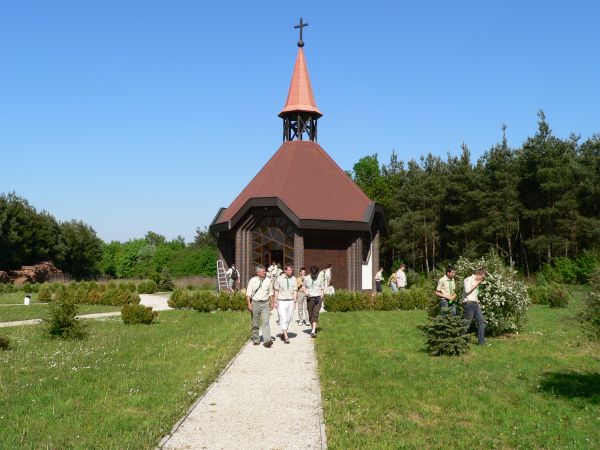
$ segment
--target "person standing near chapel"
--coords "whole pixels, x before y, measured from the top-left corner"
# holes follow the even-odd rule
[[[484,281],[486,275],[483,268],[479,268],[475,273],[464,280],[464,288],[462,298],[463,307],[465,324],[465,332],[468,332],[473,319],[475,317],[477,323],[478,339],[478,345],[485,345],[485,331],[486,323],[483,316],[478,298],[479,285]]]
[[[435,293],[435,294],[439,299],[440,308],[443,314],[444,308],[449,308],[452,315],[456,315],[456,302],[455,283],[454,278],[456,274],[455,268],[451,265],[446,267],[445,275],[439,279]]]
[[[374,278],[375,283],[376,287],[376,293],[381,293],[382,291],[382,283],[385,279],[383,275],[383,267],[380,267]]]
[[[288,328],[293,319],[294,306],[297,296],[297,289],[296,280],[293,276],[293,269],[290,265],[286,265],[282,274],[277,277],[274,287],[274,307],[277,308],[279,316],[279,322],[282,332],[282,339],[284,343],[289,344]]]
[[[325,288],[325,283],[324,276],[320,273],[317,266],[310,266],[310,274],[304,278],[304,283],[307,299],[307,306],[311,328],[311,337],[316,338],[317,332],[318,319]]]
[[[250,279],[246,291],[247,305],[248,309],[252,314],[252,340],[254,345],[260,345],[259,329],[262,322],[263,345],[269,349],[272,345],[269,321],[270,311],[273,307],[273,283],[271,278],[266,276],[266,268],[262,265],[256,266],[256,276]]]
[[[228,287],[230,292],[234,292],[234,291],[239,289],[240,280],[239,271],[236,269],[235,264],[232,263],[231,267],[226,271],[226,275],[228,283]]]
[[[398,290],[406,289],[407,285],[407,279],[405,271],[406,267],[406,265],[405,264],[401,264],[397,272],[396,273],[396,282]]]
[[[302,267],[296,280],[297,290],[297,301],[296,299],[298,319],[297,323],[302,325],[309,324],[309,320],[307,308],[307,304],[304,285],[303,280],[306,275],[306,271],[304,267]]]
[[[393,292],[398,292],[397,281],[397,274],[398,273],[394,272],[390,275],[390,277],[388,281],[388,286],[390,286]]]

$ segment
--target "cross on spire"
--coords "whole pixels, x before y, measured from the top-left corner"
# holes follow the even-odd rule
[[[297,44],[299,48],[304,46],[304,43],[302,39],[303,30],[302,29],[310,24],[306,23],[303,23],[303,19],[301,17],[299,25],[295,25],[294,27],[295,29],[299,29],[299,32],[300,38]]]

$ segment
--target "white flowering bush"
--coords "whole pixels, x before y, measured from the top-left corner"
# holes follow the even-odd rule
[[[505,333],[514,333],[520,330],[526,320],[526,310],[531,303],[525,282],[518,277],[516,271],[511,269],[504,262],[495,252],[491,252],[480,259],[472,260],[460,257],[456,265],[457,273],[457,294],[461,297],[463,286],[463,280],[474,273],[478,268],[483,267],[487,273],[486,279],[479,287],[478,297],[486,323],[486,335],[497,335]]]

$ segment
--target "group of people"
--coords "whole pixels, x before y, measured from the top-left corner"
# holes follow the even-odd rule
[[[463,316],[465,323],[465,328],[467,332],[474,318],[477,322],[478,342],[479,345],[485,345],[485,331],[486,323],[481,308],[478,297],[479,287],[486,277],[486,273],[483,268],[479,268],[470,276],[465,278],[463,282],[462,300],[463,312]],[[456,269],[452,266],[446,266],[445,275],[440,278],[437,285],[435,293],[439,299],[439,303],[442,314],[449,314],[456,315],[457,296],[455,288],[455,281]]]
[[[256,275],[250,279],[246,290],[247,307],[252,316],[252,341],[255,346],[260,344],[259,330],[262,329],[263,345],[268,348],[273,345],[269,321],[271,310],[276,309],[278,313],[281,330],[281,340],[286,344],[290,343],[288,331],[293,319],[294,308],[298,314],[297,324],[310,326],[310,333],[312,338],[316,338],[317,334],[318,317],[322,307],[324,294],[327,288],[331,283],[331,264],[321,272],[317,266],[311,266],[307,276],[305,267],[301,268],[297,277],[293,276],[293,266],[285,265],[282,271],[275,263],[276,270],[270,268],[268,276],[266,267],[262,265],[256,266]]]
[[[463,283],[462,299],[463,313],[466,329],[468,330],[474,318],[477,323],[479,345],[485,345],[485,322],[479,301],[478,296],[479,285],[485,280],[486,274],[484,268],[479,268],[470,276],[466,278]],[[442,314],[448,314],[457,315],[457,297],[454,278],[456,274],[455,267],[449,266],[445,270],[445,275],[439,279],[436,289],[435,294],[438,298],[440,307]],[[406,270],[405,264],[401,264],[397,272],[392,273],[389,279],[388,284],[394,292],[405,289],[407,285]],[[374,278],[376,287],[375,294],[382,292],[382,284],[385,280],[383,273],[383,267],[380,267]]]
[[[388,284],[391,288],[393,292],[396,292],[403,289],[406,289],[407,285],[407,279],[405,271],[406,269],[406,265],[402,263],[397,271],[392,273],[389,279]],[[375,293],[382,293],[382,284],[385,280],[383,273],[383,267],[380,267],[374,278],[376,287]]]

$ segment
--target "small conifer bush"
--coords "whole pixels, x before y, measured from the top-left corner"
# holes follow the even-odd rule
[[[163,268],[160,276],[160,280],[158,284],[158,290],[162,292],[172,291],[175,287],[172,277],[170,273],[166,267],[164,268]]]
[[[151,307],[148,307],[138,304],[134,305],[125,305],[121,310],[121,315],[122,319],[125,324],[144,324],[151,325],[158,316],[158,312],[153,311]]]
[[[9,337],[0,335],[0,350],[9,350],[11,347],[10,339]]]
[[[41,302],[48,302],[52,301],[52,293],[50,288],[48,284],[43,283],[40,287],[38,293],[38,301]]]
[[[459,316],[454,316],[450,314],[445,314],[430,319],[430,323],[422,327],[424,335],[426,339],[426,346],[427,350],[431,355],[436,356],[446,355],[451,356],[459,356],[468,352],[469,348],[469,336],[465,330],[465,325],[463,319]]]
[[[51,305],[49,318],[45,319],[46,331],[49,336],[54,338],[73,339],[80,339],[86,336],[86,332],[85,327],[81,319],[76,318],[78,310],[77,305],[73,298],[73,292],[66,289],[57,293],[57,301]]]

